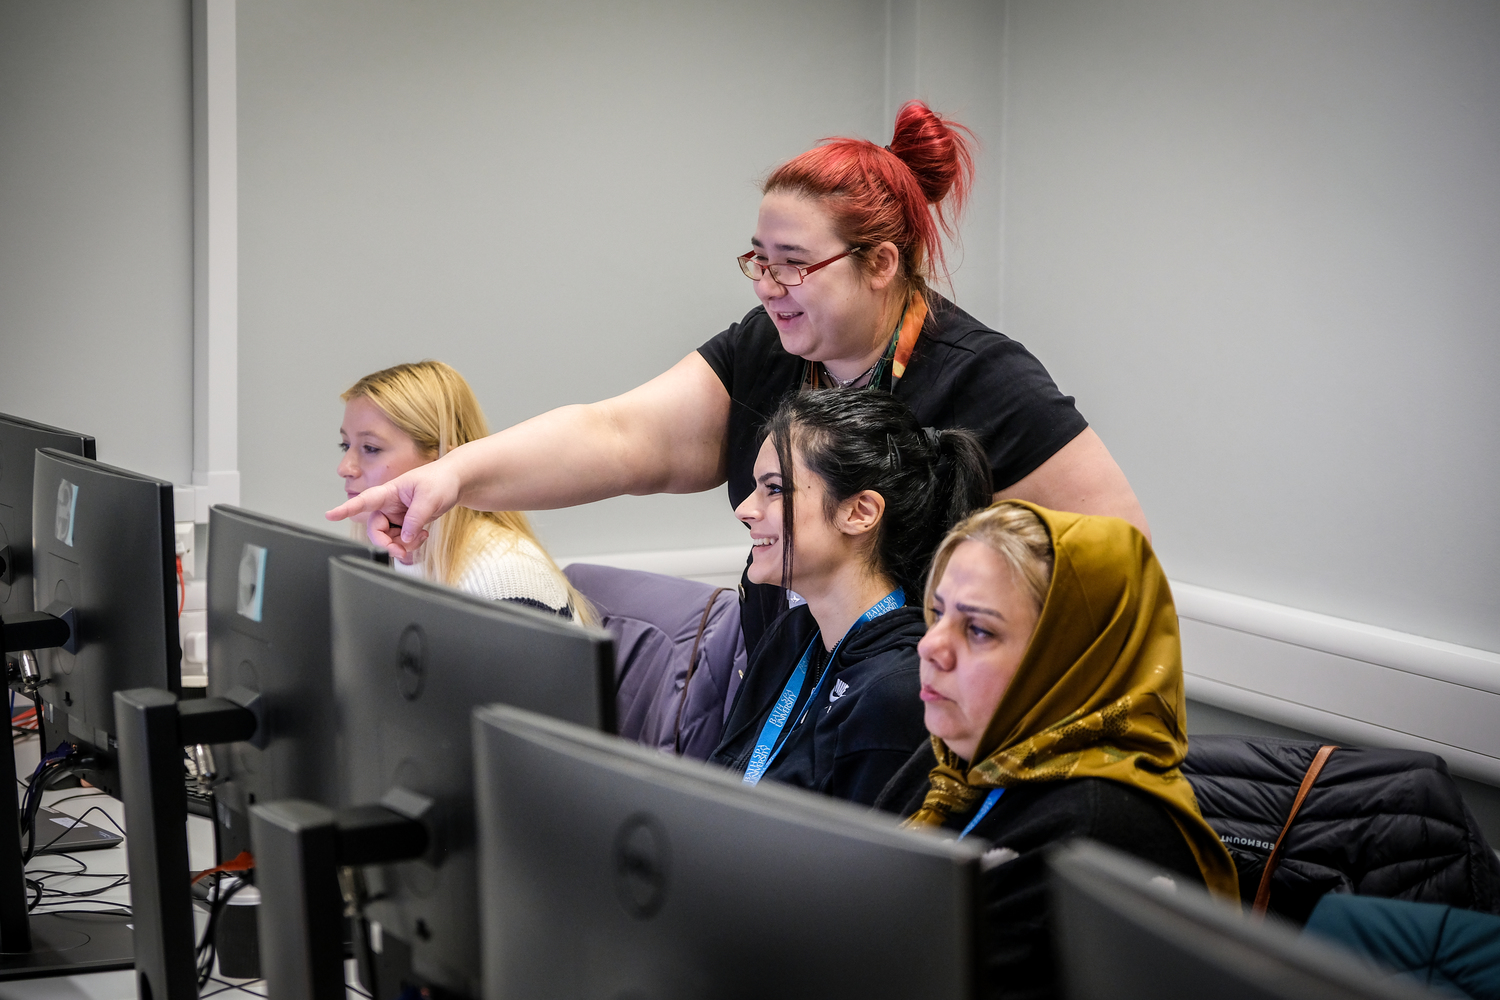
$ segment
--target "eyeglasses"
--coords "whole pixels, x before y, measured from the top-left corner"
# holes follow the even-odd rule
[[[806,267],[787,263],[763,264],[755,260],[756,252],[753,250],[737,258],[741,270],[750,280],[758,281],[768,273],[772,280],[785,287],[800,285],[806,276],[863,249],[863,247],[856,246],[830,258]]]

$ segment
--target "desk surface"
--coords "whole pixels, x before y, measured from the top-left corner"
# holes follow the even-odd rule
[[[135,1000],[137,993],[133,969],[112,972],[11,981],[0,984],[0,1000]],[[64,873],[47,878],[46,887],[66,891],[97,890],[128,872],[124,844],[112,848],[82,852],[66,856],[38,855],[27,866],[28,876],[49,872]],[[123,803],[94,789],[74,788],[45,793],[43,804],[106,828],[113,824],[124,828]],[[214,865],[212,824],[204,817],[188,816],[189,858],[192,869],[200,870]],[[42,901],[37,911],[102,908],[110,904],[130,906],[129,883],[123,883],[82,901]],[[230,980],[214,976],[200,993],[201,997],[217,996],[229,1000],[266,996],[263,980]],[[38,759],[38,739],[33,737],[15,744],[18,779],[22,780],[34,770]],[[195,907],[197,926],[200,934],[207,914]],[[352,1000],[366,996],[352,986],[348,994]]]

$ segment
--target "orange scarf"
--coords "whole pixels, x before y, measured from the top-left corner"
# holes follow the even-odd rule
[[[876,386],[881,383],[883,374],[882,369],[886,364],[890,364],[893,392],[896,383],[902,378],[913,353],[929,311],[925,295],[919,290],[913,292],[903,312],[902,318],[892,338],[890,345],[872,375],[868,386]],[[807,361],[804,368],[803,384],[810,388],[825,388],[819,364]]]

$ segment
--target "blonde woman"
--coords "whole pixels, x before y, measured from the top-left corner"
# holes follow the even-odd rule
[[[347,403],[340,433],[343,458],[337,467],[349,498],[439,458],[457,446],[488,436],[485,418],[468,383],[455,369],[441,362],[428,360],[388,368],[361,378],[340,397]],[[487,599],[511,601],[580,621],[589,616],[587,606],[540,544],[523,512],[479,511],[455,506],[432,525],[409,568],[397,562],[397,570],[415,573]]]

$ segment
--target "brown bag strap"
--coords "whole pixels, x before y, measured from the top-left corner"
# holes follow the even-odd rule
[[[1308,793],[1327,761],[1338,747],[1333,745],[1323,745],[1316,753],[1301,783],[1285,823],[1268,857],[1252,908],[1253,914],[1262,915],[1267,911],[1273,875],[1279,864],[1285,840]]]
[[[692,649],[674,726],[674,753],[681,755],[681,729],[687,696],[687,689],[697,668],[699,649],[713,608],[719,595],[732,589],[721,587],[715,589],[706,604],[697,630]]]

